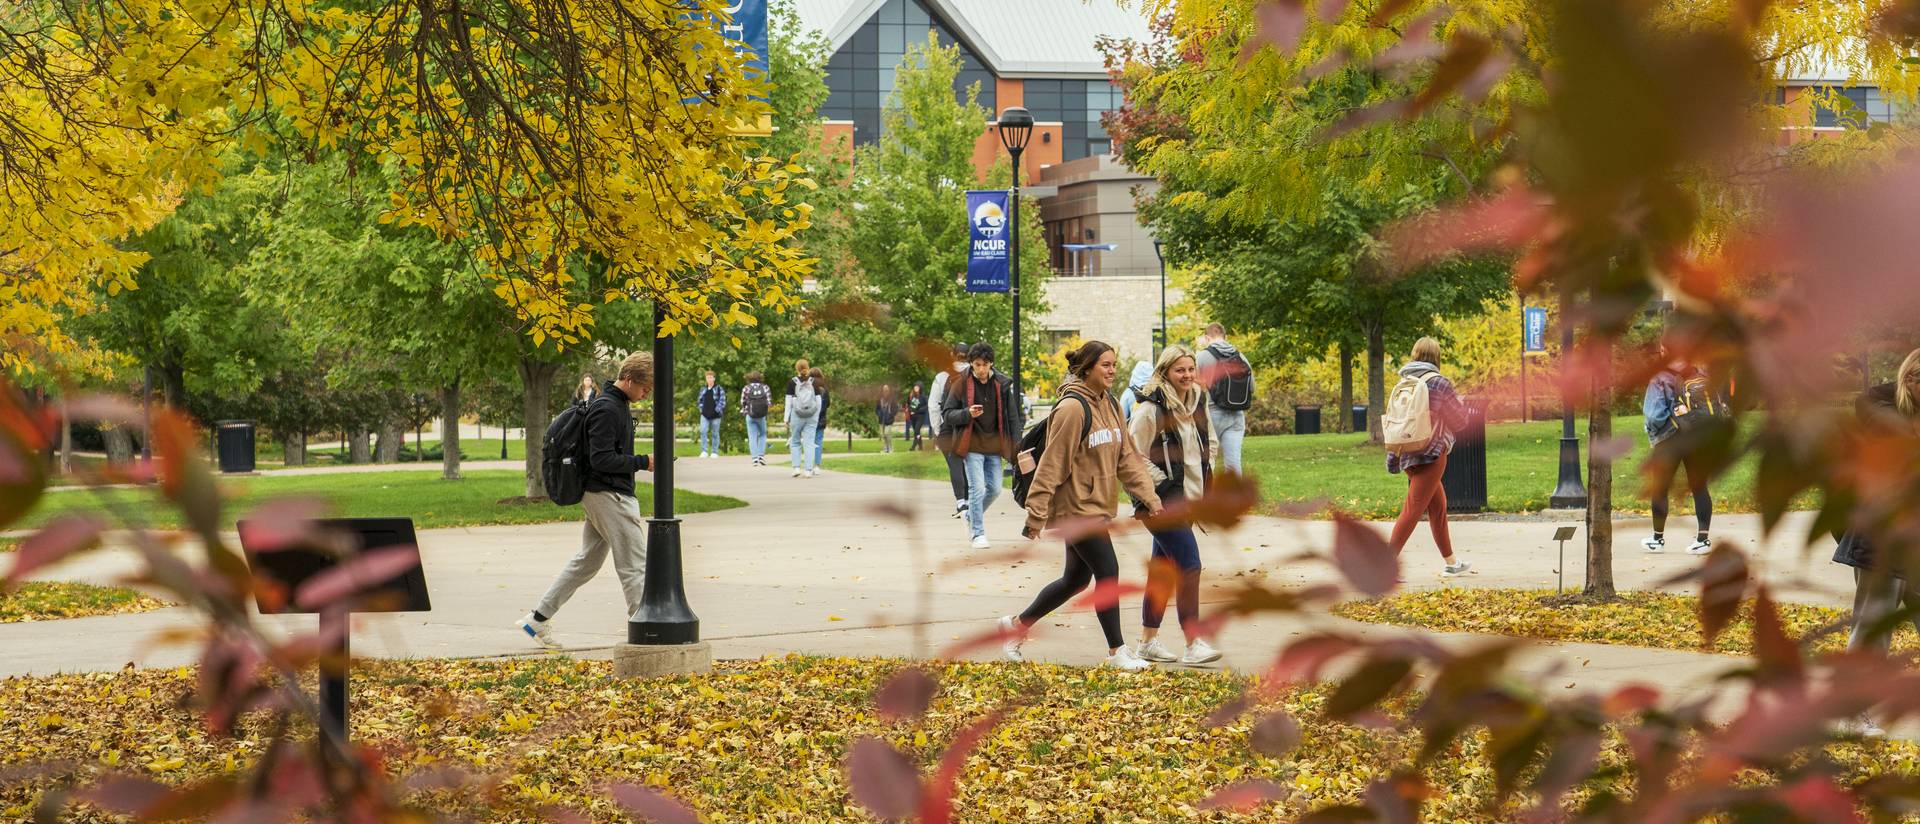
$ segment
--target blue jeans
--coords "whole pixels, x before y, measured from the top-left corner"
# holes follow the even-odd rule
[[[764,417],[758,418],[748,417],[746,421],[748,436],[750,457],[761,458],[767,453],[767,422]]]
[[[716,454],[720,453],[720,437],[721,419],[715,418],[711,419],[703,416],[699,418],[699,440],[702,452]]]
[[[967,518],[971,537],[977,538],[984,535],[984,513],[994,502],[1001,492],[1004,458],[997,454],[968,453],[964,458],[968,490],[968,501]]]
[[[1221,466],[1236,473],[1242,473],[1242,445],[1246,429],[1246,411],[1232,411],[1209,408],[1209,413],[1214,439],[1220,447]]]
[[[823,444],[824,440],[824,425],[816,421],[812,441],[814,450],[811,460],[811,469],[818,469],[821,463],[821,459],[824,452]]]
[[[1180,624],[1191,642],[1195,637],[1199,608],[1199,577],[1202,566],[1192,526],[1180,525],[1164,531],[1152,531],[1152,558],[1150,562],[1148,591],[1143,598],[1142,626],[1157,630],[1161,625],[1167,601],[1171,598],[1177,601],[1177,611]]]
[[[791,456],[791,465],[796,469],[806,469],[817,465],[817,447],[815,441],[818,424],[816,418],[806,418],[790,421],[790,430],[789,445]]]

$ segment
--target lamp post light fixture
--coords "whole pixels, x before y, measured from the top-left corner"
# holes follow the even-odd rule
[[[1010,154],[1012,162],[1012,188],[1009,200],[1009,217],[1011,224],[1009,248],[1010,290],[1012,302],[1012,368],[1011,375],[1016,398],[1025,401],[1022,377],[1020,287],[1020,160],[1034,129],[1034,118],[1026,108],[1017,106],[1004,109],[997,123],[1000,140]]]
[[[1558,484],[1550,498],[1549,506],[1554,509],[1584,509],[1588,502],[1588,493],[1581,479],[1580,441],[1575,432],[1575,417],[1570,394],[1563,379],[1562,383],[1563,431],[1560,441]],[[1562,347],[1560,355],[1563,373],[1570,360],[1574,346],[1570,302],[1562,302],[1561,307]],[[1606,410],[1595,410],[1594,414],[1611,414]]]
[[[1160,327],[1158,349],[1164,349],[1170,341],[1167,324],[1166,279],[1166,262],[1164,258],[1162,241],[1155,239],[1153,245],[1159,265],[1160,283],[1159,287],[1160,307]]]

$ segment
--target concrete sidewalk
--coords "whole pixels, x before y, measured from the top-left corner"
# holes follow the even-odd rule
[[[687,516],[684,527],[686,591],[718,658],[746,658],[793,652],[845,655],[921,655],[991,630],[994,618],[1020,610],[1061,567],[1059,545],[1039,544],[1023,560],[994,559],[1017,547],[1018,513],[1006,495],[989,514],[990,553],[970,549],[944,484],[833,472],[831,456],[820,478],[792,479],[784,466],[753,467],[745,458],[681,459],[677,470],[682,488],[745,498],[749,508]],[[356,654],[383,657],[476,657],[542,654],[512,624],[528,610],[579,543],[580,524],[433,529],[420,535],[434,609],[431,613],[360,617],[352,640]],[[176,609],[136,615],[0,625],[0,676],[190,664],[190,649],[150,646],[157,632],[197,625],[189,613]],[[1476,568],[1466,576],[1441,582],[1437,557],[1423,528],[1404,554],[1406,587],[1554,587],[1556,562],[1555,522],[1457,521],[1452,530],[1456,547]],[[1295,584],[1332,580],[1330,567],[1297,556],[1330,548],[1331,523],[1254,517],[1235,532],[1202,536],[1208,601],[1218,602],[1245,580]],[[1536,674],[1556,673],[1553,684],[1602,689],[1634,681],[1703,695],[1710,678],[1739,660],[1706,654],[1599,645],[1542,643],[1532,646],[1521,668]],[[1741,544],[1784,599],[1842,607],[1851,603],[1848,570],[1828,563],[1832,542],[1804,551],[1788,540],[1759,541],[1757,516],[1717,517],[1715,536]],[[599,657],[625,637],[625,609],[611,568],[583,588],[554,621],[571,654]],[[1227,627],[1217,644],[1228,653],[1220,665],[1242,671],[1263,668],[1289,637],[1325,624],[1373,634],[1408,631],[1327,619],[1265,617]],[[1106,651],[1091,613],[1064,612],[1043,623],[1027,649],[1032,660],[1096,664]],[[1620,589],[1647,589],[1700,563],[1681,551],[1649,556],[1637,546],[1645,528],[1623,520],[1617,530],[1615,572]],[[41,571],[35,578],[113,583],[134,567],[130,553],[109,548]],[[1150,548],[1143,533],[1117,536],[1125,580],[1138,581]],[[1568,587],[1580,587],[1582,543],[1568,547]],[[1128,640],[1139,631],[1138,603],[1122,607]],[[1804,535],[1810,515],[1790,516],[1780,534]],[[311,627],[311,616],[266,619],[288,628]],[[1670,528],[1677,535],[1691,532],[1691,519],[1677,516]],[[916,514],[912,523],[880,512],[882,506]],[[1475,636],[1440,636],[1450,643],[1473,643]],[[967,657],[993,659],[996,648]]]

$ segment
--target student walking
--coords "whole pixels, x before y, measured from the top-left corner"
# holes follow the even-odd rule
[[[1675,437],[1697,429],[1706,421],[1727,413],[1727,399],[1713,388],[1706,373],[1679,359],[1670,360],[1649,382],[1642,401],[1646,433],[1653,452],[1648,464],[1653,479],[1650,492],[1654,534],[1641,543],[1650,554],[1665,551],[1664,533],[1669,514],[1671,485],[1676,474],[1684,467],[1695,506],[1698,527],[1695,542],[1688,547],[1688,554],[1703,555],[1711,551],[1710,531],[1713,509],[1708,470],[1696,454],[1696,437]],[[1660,351],[1663,356],[1668,352],[1663,344]]]
[[[1875,628],[1900,609],[1915,612],[1908,620],[1920,632],[1920,585],[1899,555],[1888,557],[1874,549],[1874,541],[1857,528],[1841,536],[1833,556],[1833,562],[1852,567],[1856,585],[1847,646],[1847,652],[1870,651],[1884,656],[1890,648],[1892,629],[1876,634]],[[1854,407],[1861,428],[1896,438],[1920,438],[1920,348],[1904,357],[1894,382],[1871,387],[1858,398]],[[1871,718],[1861,717],[1849,725],[1858,733],[1877,737],[1886,734]]]
[[[756,371],[749,373],[741,394],[741,409],[746,421],[750,456],[754,466],[765,466],[765,456],[767,449],[767,419],[771,405],[771,389],[764,383],[762,372]]]
[[[724,388],[718,384],[715,372],[708,370],[704,374],[705,385],[701,389],[696,403],[699,414],[699,438],[702,458],[716,458],[720,456],[720,432],[725,410],[726,393]]]
[[[813,449],[809,473],[809,478],[818,473],[824,454],[824,434],[827,426],[831,397],[825,374],[819,367],[812,367],[808,373],[819,396],[819,410],[813,434]]]
[[[1390,546],[1397,556],[1413,534],[1424,512],[1444,563],[1442,577],[1452,577],[1468,571],[1470,563],[1455,558],[1447,524],[1447,499],[1441,480],[1457,431],[1465,426],[1469,412],[1450,381],[1437,370],[1442,355],[1439,343],[1431,337],[1423,337],[1412,347],[1411,360],[1398,371],[1401,377],[1392,392],[1382,421],[1388,450],[1387,472],[1408,474],[1408,491],[1391,534]]]
[[[923,447],[923,433],[928,424],[926,399],[918,383],[914,383],[909,388],[905,403],[908,447],[910,451],[920,451]]]
[[[1135,405],[1139,402],[1146,385],[1153,377],[1155,366],[1145,361],[1137,361],[1130,374],[1126,390],[1121,394],[1120,405],[1124,416],[1131,422]]]
[[[1209,422],[1206,412],[1206,393],[1197,385],[1198,368],[1194,352],[1176,344],[1165,348],[1143,386],[1127,427],[1135,447],[1146,459],[1147,468],[1163,505],[1183,500],[1196,500],[1204,495],[1210,481]],[[1136,653],[1147,661],[1201,664],[1218,660],[1222,655],[1200,635],[1199,618],[1201,562],[1193,525],[1182,523],[1153,530],[1148,590],[1142,606],[1142,638]],[[1176,594],[1178,622],[1188,643],[1185,653],[1177,656],[1157,639],[1170,592]]]
[[[1246,429],[1246,415],[1251,406],[1254,392],[1254,374],[1250,363],[1244,355],[1227,341],[1224,326],[1213,322],[1207,328],[1203,339],[1206,343],[1196,356],[1201,380],[1208,390],[1210,423],[1219,444],[1222,466],[1233,473],[1242,473],[1242,445]]]
[[[965,516],[969,498],[964,458],[953,451],[954,440],[942,412],[948,385],[958,386],[957,378],[965,373],[969,367],[966,358],[968,347],[963,344],[954,346],[952,368],[936,375],[933,379],[929,393],[929,406],[936,445],[942,453],[947,465],[950,485],[956,500],[952,517],[961,518]]]
[[[817,461],[815,433],[819,424],[822,407],[821,393],[815,380],[809,375],[799,376],[790,381],[785,407],[785,422],[789,430],[790,461],[793,477],[812,477],[818,473],[813,467]]]
[[[577,401],[591,401],[599,391],[594,378],[589,374],[583,374],[573,394],[573,399]]]
[[[900,406],[890,385],[883,385],[876,406],[876,417],[882,441],[883,453],[891,453],[893,436],[892,429],[900,414]]]
[[[993,368],[995,354],[990,344],[976,343],[967,351],[968,371],[958,379],[959,383],[947,385],[941,411],[945,424],[954,434],[954,454],[961,456],[965,467],[968,492],[966,516],[972,547],[981,550],[991,545],[985,534],[984,516],[1001,491],[1003,468],[1012,457],[1024,429],[1021,407],[1014,393],[1011,379]]]
[[[1046,422],[1046,436],[1026,498],[1027,520],[1023,535],[1037,539],[1043,529],[1069,522],[1109,522],[1116,509],[1116,486],[1124,485],[1150,515],[1157,515],[1162,507],[1147,467],[1127,432],[1120,410],[1109,394],[1118,369],[1112,347],[1098,341],[1088,341],[1068,356],[1069,380],[1062,386],[1060,399]],[[1060,578],[1047,585],[1021,615],[1002,616],[998,624],[1010,637],[1003,645],[1003,653],[1013,661],[1023,660],[1020,644],[1031,627],[1088,586],[1118,587],[1118,562],[1106,527],[1075,527],[1080,534],[1066,544],[1066,565]],[[1117,602],[1104,605],[1096,613],[1109,653],[1106,664],[1129,672],[1152,667],[1123,643]]]
[[[794,376],[788,378],[784,387],[783,406],[783,424],[787,427],[790,453],[800,454],[802,446],[793,413],[796,392],[801,384],[810,380],[810,362],[803,358],[796,361]],[[817,417],[818,396],[813,394],[811,407],[814,411],[805,416],[810,420]],[[796,477],[807,469],[807,464],[794,463]],[[809,440],[812,435],[809,429]],[[813,387],[809,387],[810,395]]]
[[[615,380],[606,382],[589,404],[586,414],[587,461],[582,502],[585,518],[581,549],[571,558],[531,612],[516,625],[538,644],[552,649],[560,646],[552,631],[551,620],[582,584],[594,577],[611,554],[630,618],[641,607],[645,560],[644,534],[646,530],[635,494],[635,473],[653,470],[649,456],[633,454],[634,425],[630,404],[646,399],[652,392],[653,362],[650,352],[631,354],[622,361]]]

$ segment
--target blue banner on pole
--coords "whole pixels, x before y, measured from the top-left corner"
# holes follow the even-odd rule
[[[1524,315],[1523,336],[1523,351],[1529,353],[1546,351],[1547,309],[1538,307],[1528,307],[1523,310]]]
[[[732,0],[725,10],[732,20],[722,26],[723,36],[738,42],[748,58],[747,76],[767,79],[769,70],[768,29],[768,12],[769,0]]]
[[[1010,292],[1009,252],[1010,248],[1009,191],[1004,190],[972,190],[966,192],[966,212],[969,222],[966,285],[967,292]]]

